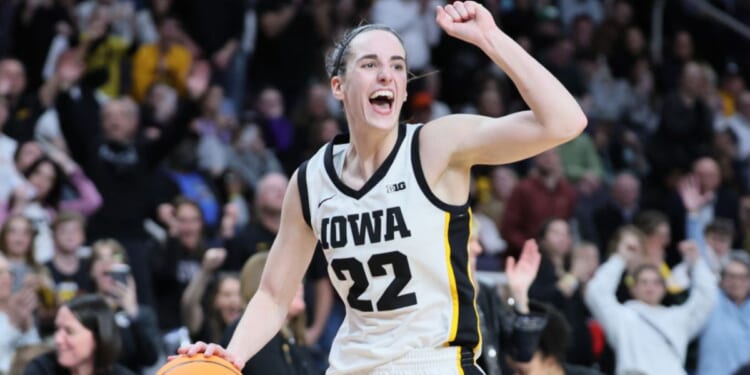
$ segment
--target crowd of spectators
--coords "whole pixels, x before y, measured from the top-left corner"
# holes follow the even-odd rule
[[[523,101],[504,73],[476,48],[442,34],[435,22],[435,0],[0,0],[0,374],[34,374],[46,369],[92,365],[75,361],[74,329],[96,330],[90,310],[115,320],[98,345],[118,345],[117,358],[107,358],[106,365],[120,373],[151,374],[178,346],[197,340],[224,342],[251,295],[279,225],[282,200],[290,175],[302,161],[347,128],[338,102],[332,97],[324,69],[324,53],[343,31],[362,22],[385,23],[402,35],[412,78],[402,120],[417,124],[450,113],[473,113],[495,117],[524,109]],[[480,0],[494,14],[500,27],[547,67],[579,101],[589,118],[587,130],[573,141],[528,160],[509,165],[475,167],[472,205],[483,253],[476,261],[479,271],[502,272],[506,257],[517,257],[527,239],[538,239],[541,267],[528,293],[549,324],[530,363],[505,363],[485,369],[493,375],[513,367],[520,374],[561,369],[566,373],[731,375],[750,362],[750,38],[729,27],[703,5],[750,26],[750,2],[734,0],[659,1],[616,0]],[[329,348],[343,316],[343,306],[329,284],[322,252],[318,250],[284,328],[253,368],[285,368],[291,374],[323,373]],[[47,353],[56,343],[57,357]]]

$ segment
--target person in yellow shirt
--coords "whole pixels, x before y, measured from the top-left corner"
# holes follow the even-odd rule
[[[110,33],[112,18],[109,7],[97,7],[91,16],[88,29],[84,31],[81,37],[82,42],[79,47],[83,54],[87,73],[100,72],[105,73],[106,77],[98,89],[110,97],[120,96],[122,83],[121,72],[121,63],[130,45],[129,41]]]
[[[192,62],[192,57],[188,49],[179,42],[181,32],[177,19],[166,17],[158,23],[160,38],[157,43],[145,44],[138,49],[133,59],[132,70],[132,90],[131,94],[137,101],[141,102],[146,98],[149,88],[155,83],[159,82],[164,83],[176,89],[181,95],[185,93],[185,84]]]

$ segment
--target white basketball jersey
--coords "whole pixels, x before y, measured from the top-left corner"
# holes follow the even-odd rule
[[[360,190],[351,189],[342,182],[336,168],[343,160],[348,144],[348,135],[340,135],[299,168],[298,178],[304,216],[316,235],[328,262],[328,273],[337,292],[346,305],[346,317],[336,336],[329,358],[330,366],[328,374],[360,374],[396,360],[417,349],[456,347],[455,374],[477,373],[473,365],[481,343],[475,297],[468,261],[468,248],[471,214],[468,204],[457,206],[443,203],[430,190],[423,174],[419,154],[418,135],[422,125],[400,125],[396,145],[385,161]]]

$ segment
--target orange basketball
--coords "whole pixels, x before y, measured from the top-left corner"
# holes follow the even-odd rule
[[[188,357],[183,355],[168,362],[158,370],[157,375],[241,375],[241,372],[230,362],[220,357],[216,356],[205,357],[202,353],[191,357]]]

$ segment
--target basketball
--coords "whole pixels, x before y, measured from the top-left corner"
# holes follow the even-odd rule
[[[203,375],[241,375],[241,372],[230,362],[220,357],[216,356],[205,357],[202,353],[191,357],[181,356],[168,362],[158,370],[157,375],[194,375],[198,374]]]

